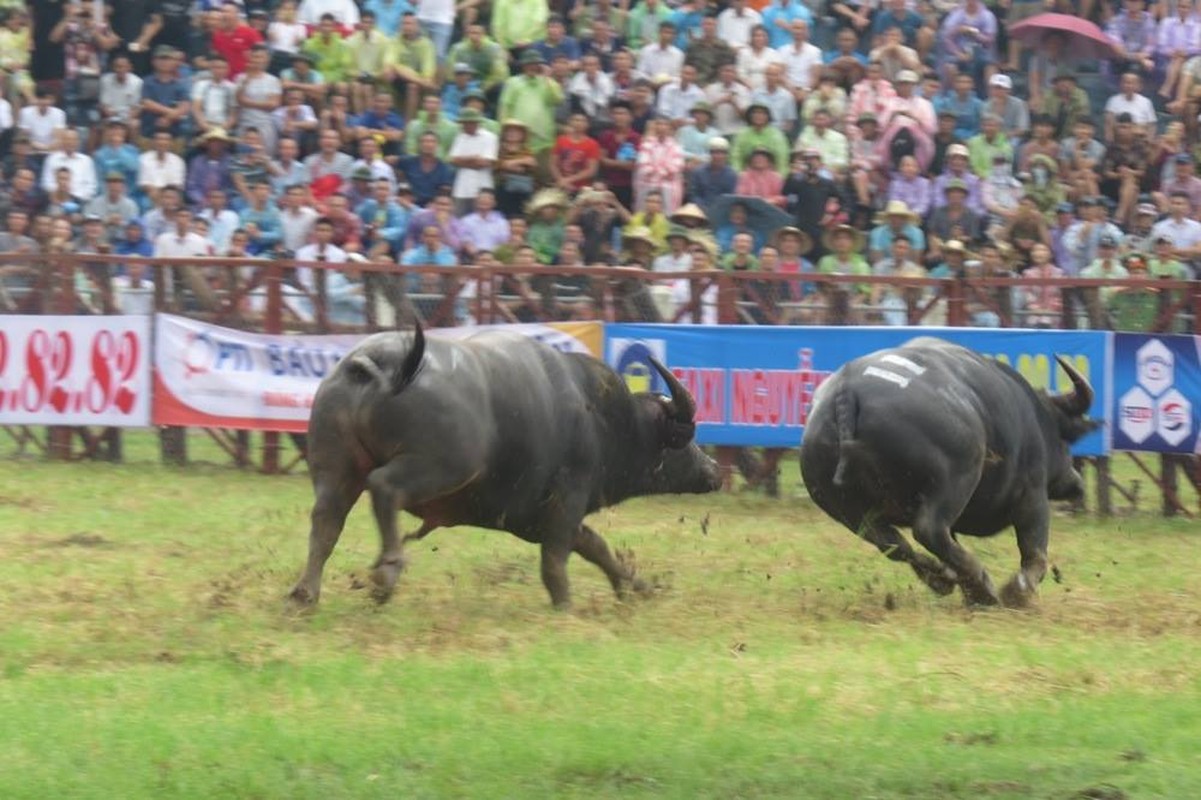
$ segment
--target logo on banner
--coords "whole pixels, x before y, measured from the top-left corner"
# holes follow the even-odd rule
[[[1151,435],[1154,425],[1154,411],[1152,398],[1146,391],[1139,387],[1134,387],[1123,395],[1119,402],[1119,428],[1133,443],[1140,444]]]
[[[611,342],[611,356],[610,363],[614,364],[615,371],[622,377],[631,392],[666,392],[666,388],[651,362],[652,357],[666,366],[666,343],[660,339],[643,339],[613,338]]]
[[[1157,401],[1157,434],[1170,445],[1178,446],[1189,436],[1192,430],[1192,411],[1191,404],[1187,398],[1177,390],[1173,388]]]
[[[1136,356],[1136,369],[1137,381],[1153,396],[1158,396],[1171,386],[1174,381],[1174,356],[1170,349],[1159,339],[1153,339],[1138,350]]]

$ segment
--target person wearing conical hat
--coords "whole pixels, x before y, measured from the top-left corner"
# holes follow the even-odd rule
[[[560,189],[548,188],[536,192],[527,205],[526,211],[529,222],[527,241],[535,250],[539,262],[543,264],[552,264],[560,249],[565,235],[566,212],[570,204],[568,198]]]
[[[926,239],[921,227],[921,219],[904,201],[894,200],[887,203],[884,210],[875,218],[875,226],[872,230],[869,240],[869,256],[873,263],[885,257],[891,252],[892,242],[896,236],[903,235],[908,239],[911,246],[912,256],[915,260],[920,260],[926,248]]]
[[[691,256],[689,250],[691,242],[688,229],[674,223],[669,229],[667,236],[668,252],[656,257],[653,263],[653,271],[658,272],[685,272],[691,268]]]

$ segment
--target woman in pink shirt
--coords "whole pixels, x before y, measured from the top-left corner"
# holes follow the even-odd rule
[[[751,153],[745,170],[740,174],[736,186],[735,193],[744,196],[759,197],[776,206],[783,207],[786,201],[782,193],[783,178],[776,169],[774,163],[774,155],[766,149],[756,149]]]
[[[1057,286],[1032,285],[1022,287],[1023,304],[1025,312],[1025,326],[1033,328],[1058,328],[1062,312],[1062,288]],[[1031,251],[1032,265],[1022,272],[1023,277],[1032,279],[1059,278],[1066,274],[1051,262],[1051,249],[1045,244],[1039,243],[1034,245]]]

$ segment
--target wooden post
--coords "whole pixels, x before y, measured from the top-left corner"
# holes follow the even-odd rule
[[[1177,474],[1175,456],[1171,454],[1160,454],[1162,505],[1162,514],[1166,517],[1173,517],[1177,515],[1178,511],[1177,505],[1179,500]]]
[[[1097,501],[1097,514],[1103,517],[1112,517],[1112,492],[1110,468],[1110,458],[1106,456],[1099,456],[1094,460],[1095,470],[1095,481]]]
[[[267,264],[265,276],[267,294],[264,321],[265,332],[271,334],[282,334],[282,317],[283,313],[282,292],[283,269],[278,261],[272,261]],[[277,474],[280,470],[280,434],[275,431],[267,431],[263,433],[262,471],[266,474]],[[323,282],[326,275],[321,271],[320,276]]]
[[[162,462],[169,465],[182,467],[187,465],[187,429],[183,427],[171,426],[163,426],[160,430],[160,457]]]

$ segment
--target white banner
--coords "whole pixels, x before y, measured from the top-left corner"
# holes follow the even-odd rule
[[[154,366],[155,399],[153,418],[156,425],[219,427],[296,432],[306,431],[310,410],[319,383],[365,335],[271,335],[242,332],[176,316],[160,314],[155,317],[156,340]],[[554,323],[502,326],[541,340],[558,349],[597,354],[602,333],[600,323]],[[428,332],[438,338],[464,338],[484,327],[439,329]]]
[[[145,316],[44,316],[0,315],[0,424],[95,425],[129,427],[143,427],[150,424],[150,318]]]

